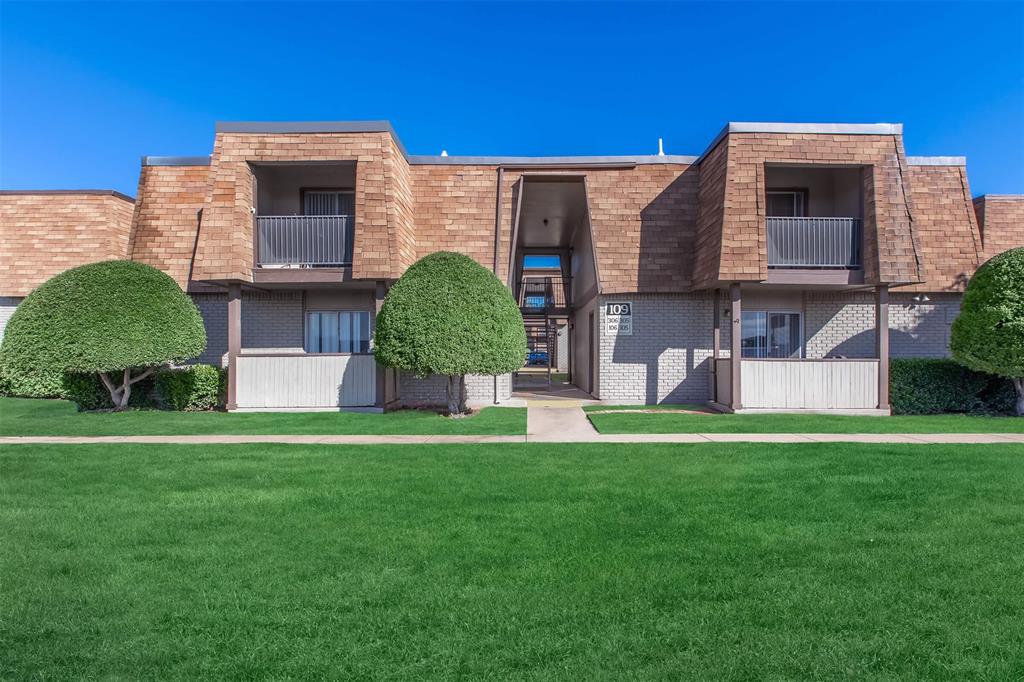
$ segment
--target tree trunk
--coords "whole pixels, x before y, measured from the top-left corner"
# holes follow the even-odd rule
[[[447,408],[450,415],[458,415],[463,412],[462,389],[462,375],[448,375],[447,386],[446,390],[448,407]]]
[[[99,375],[103,383],[111,395],[111,399],[115,411],[122,411],[128,407],[132,389],[132,385],[144,379],[152,374],[156,369],[156,367],[151,367],[146,369],[140,374],[134,377],[131,376],[131,368],[124,368],[122,380],[120,385],[115,384],[110,378],[106,372],[100,372]]]
[[[1012,379],[1017,393],[1016,410],[1016,415],[1024,417],[1024,377]]]

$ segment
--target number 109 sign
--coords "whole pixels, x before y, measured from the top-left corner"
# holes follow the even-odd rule
[[[632,335],[632,325],[631,302],[606,302],[605,319],[605,325],[606,333],[614,335]]]

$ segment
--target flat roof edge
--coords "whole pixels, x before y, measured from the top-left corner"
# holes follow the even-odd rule
[[[115,190],[107,189],[80,189],[76,190],[58,189],[31,189],[27,190],[0,190],[0,195],[88,195],[113,196],[129,202],[134,203],[135,199],[130,196]]]
[[[925,166],[966,166],[966,156],[907,156],[906,158],[908,165]]]
[[[981,199],[1001,199],[1020,200],[1024,200],[1024,194],[984,194],[974,197],[974,201]]]
[[[902,123],[859,123],[855,124],[837,123],[793,123],[771,122],[729,122],[726,129],[727,133],[766,133],[821,134],[867,135],[895,135],[902,134]]]
[[[530,166],[553,166],[579,164],[679,164],[692,165],[699,157],[688,155],[632,155],[610,156],[560,156],[542,157],[520,156],[449,156],[413,155],[408,158],[410,164],[419,165],[486,165],[490,166],[505,165]]]
[[[141,156],[141,166],[209,166],[211,162],[211,156]]]
[[[267,122],[253,121],[217,121],[215,125],[215,133],[297,134],[334,133],[389,133],[402,154],[408,160],[409,155],[389,120],[359,120],[355,121],[271,121]]]

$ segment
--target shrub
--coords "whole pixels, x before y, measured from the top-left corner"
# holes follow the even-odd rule
[[[461,383],[465,374],[500,374],[513,371],[522,366],[526,351],[526,337],[521,313],[508,288],[492,273],[467,256],[449,252],[437,252],[424,257],[410,267],[390,289],[377,319],[375,338],[375,354],[380,364],[412,372],[421,377],[431,374],[448,375],[448,409],[453,414],[463,411]]]
[[[1017,394],[1016,409],[1017,415],[1024,415],[1024,247],[1006,251],[992,258],[980,267],[968,283],[961,306],[961,313],[952,325],[951,348],[954,359],[969,368],[1007,378],[1013,381]]]
[[[163,369],[157,373],[155,381],[157,397],[160,403],[170,409],[181,411],[201,411],[212,410],[223,404],[222,399],[223,393],[222,388],[226,374],[219,368],[209,365],[193,365],[179,368]]]
[[[997,414],[1007,413],[1012,410],[1014,393],[1011,383],[1005,379],[974,371],[948,359],[892,359],[890,363],[890,401],[893,414],[931,414],[954,413]]]
[[[75,403],[79,411],[107,410],[114,409],[110,393],[104,385],[98,375],[94,373],[84,373],[71,372],[63,374],[62,383],[62,396]],[[152,377],[148,377],[137,385],[132,392],[127,407],[138,408],[145,408],[154,406],[153,396],[154,384]]]
[[[118,410],[129,406],[133,386],[152,374],[156,367],[197,356],[205,348],[205,329],[197,308],[169,276],[151,267],[131,261],[106,261],[74,268],[55,276],[30,293],[17,308],[9,321],[0,351],[5,372],[19,394],[61,393],[65,372],[96,373],[110,394],[112,403]]]

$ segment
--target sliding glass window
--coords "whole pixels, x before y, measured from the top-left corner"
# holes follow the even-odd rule
[[[366,311],[312,311],[306,313],[305,350],[309,353],[368,353],[370,337],[370,313]]]
[[[799,358],[802,352],[800,313],[761,311],[743,311],[741,322],[741,340],[742,358]]]

